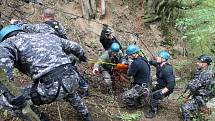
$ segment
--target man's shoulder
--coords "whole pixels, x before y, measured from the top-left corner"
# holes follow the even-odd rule
[[[173,71],[173,66],[171,64],[167,63],[168,64],[165,64],[162,70],[164,73],[174,72]]]
[[[213,71],[209,69],[204,71],[203,70],[203,74],[202,72],[201,74],[213,77],[214,75]]]
[[[173,69],[173,66],[169,63],[167,63],[163,66],[168,69]]]

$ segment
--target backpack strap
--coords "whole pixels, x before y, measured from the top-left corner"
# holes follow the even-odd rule
[[[59,37],[66,39],[68,38],[63,34],[60,32],[60,29],[61,27],[58,21],[52,20],[50,21],[45,21],[44,23],[50,26],[54,29],[56,33],[54,34],[57,35]]]

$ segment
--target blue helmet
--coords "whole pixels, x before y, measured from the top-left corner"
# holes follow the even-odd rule
[[[119,52],[120,50],[120,45],[119,44],[114,42],[115,43],[112,43],[111,47],[111,51],[114,52]]]
[[[2,42],[5,36],[14,31],[21,30],[21,28],[19,26],[11,24],[12,25],[9,25],[1,29],[0,34],[0,42]]]
[[[133,45],[129,45],[126,50],[126,54],[129,55],[139,52],[140,50],[138,46],[131,44]]]
[[[166,51],[160,51],[158,55],[158,56],[164,58],[162,59],[168,60],[170,58],[170,54]]]

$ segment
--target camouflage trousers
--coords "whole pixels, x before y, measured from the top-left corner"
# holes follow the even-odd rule
[[[191,114],[196,112],[200,107],[204,106],[206,102],[203,98],[202,96],[195,96],[195,97],[189,100],[185,103],[181,105],[180,109],[181,109],[183,121],[191,121]]]
[[[133,106],[138,105],[142,103],[142,99],[141,101],[142,98],[146,104],[146,101],[148,101],[149,95],[149,89],[143,86],[141,86],[136,84],[136,85],[131,88],[131,89],[126,91],[126,92],[123,93],[123,97],[122,98],[124,103],[129,106]]]
[[[82,115],[87,115],[85,114],[90,113],[77,92],[78,86],[79,83],[81,78],[77,72],[75,70],[71,64],[67,65],[61,66],[55,69],[44,76],[43,76],[37,80],[38,82],[39,83],[34,83],[31,90],[31,99],[34,104],[39,105],[52,103],[54,101],[64,101],[62,100],[69,102],[78,113]],[[39,103],[37,102],[42,101]]]

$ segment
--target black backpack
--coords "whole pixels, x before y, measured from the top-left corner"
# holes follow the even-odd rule
[[[46,21],[45,23],[52,27],[55,31],[57,33],[55,33],[58,37],[62,38],[67,39],[66,35],[60,32],[60,25],[58,21]]]

